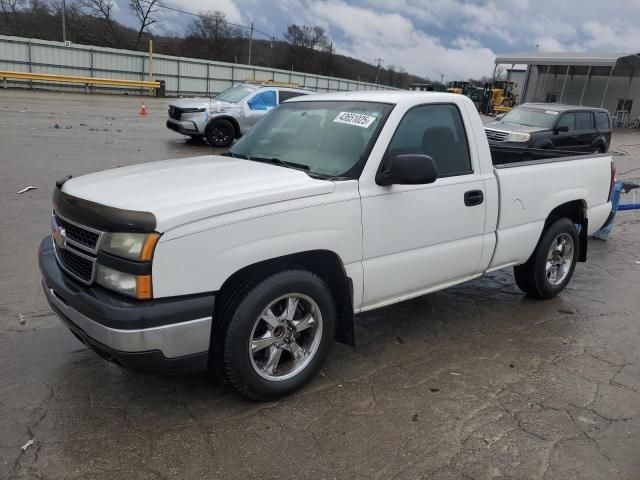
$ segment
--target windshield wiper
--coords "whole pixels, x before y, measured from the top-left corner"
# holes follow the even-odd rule
[[[306,171],[310,171],[310,167],[308,165],[300,164],[292,162],[285,161],[275,157],[271,158],[260,157],[254,156],[246,156],[245,158],[249,159],[249,160],[261,162],[265,163],[269,163],[289,168]]]
[[[221,156],[231,157],[234,158],[247,159],[249,158],[245,155],[241,154],[237,154],[230,151],[226,151],[221,154]]]

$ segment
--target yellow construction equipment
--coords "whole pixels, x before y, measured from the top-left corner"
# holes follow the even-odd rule
[[[453,81],[448,83],[447,88],[447,92],[452,93],[464,95],[466,94],[466,91],[470,84],[469,82],[459,81]]]
[[[490,100],[491,112],[495,114],[509,112],[517,103],[517,95],[513,92],[514,82],[502,81],[495,81],[492,86],[490,92],[491,96]]]

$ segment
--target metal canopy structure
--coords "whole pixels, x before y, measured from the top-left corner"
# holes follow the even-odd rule
[[[551,97],[556,99],[550,101],[562,102],[567,100],[566,92],[574,78],[584,78],[579,92],[573,91],[572,98],[573,102],[582,105],[594,77],[602,78],[596,86],[600,102],[595,102],[593,98],[594,91],[589,94],[590,104],[597,103],[603,107],[612,78],[620,78],[622,82],[628,83],[627,96],[634,78],[640,77],[640,53],[596,53],[574,52],[536,52],[534,53],[507,54],[497,56],[495,60],[496,69],[498,65],[526,65],[527,69],[521,98],[522,102],[527,101],[527,94],[531,95],[531,77],[535,74],[537,81],[533,98],[541,90],[543,95],[549,95],[548,88],[555,88],[556,94]]]

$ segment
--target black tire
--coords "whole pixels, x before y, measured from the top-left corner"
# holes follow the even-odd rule
[[[309,271],[294,269],[282,271],[265,277],[260,277],[241,286],[228,298],[228,303],[223,307],[214,329],[212,344],[214,359],[225,380],[239,393],[249,399],[256,401],[266,401],[276,399],[297,390],[311,380],[323,365],[333,342],[336,318],[336,309],[335,302],[330,290],[322,279]],[[275,300],[293,293],[311,298],[319,310],[321,330],[316,330],[313,338],[318,338],[318,344],[305,351],[316,351],[300,364],[301,370],[296,373],[293,368],[289,374],[295,374],[290,378],[272,380],[263,376],[267,374],[258,364],[254,356],[262,353],[252,353],[250,345],[256,328],[262,313]],[[295,365],[294,355],[283,346],[281,355],[285,357],[284,364]],[[269,356],[271,347],[267,347],[265,354]]]
[[[234,125],[229,120],[223,119],[219,119],[209,122],[205,129],[205,136],[209,144],[214,147],[221,148],[227,148],[232,144],[236,136],[236,131]]]
[[[532,297],[543,299],[555,297],[564,289],[572,277],[577,261],[579,250],[579,236],[574,222],[566,218],[556,220],[547,228],[529,260],[524,264],[514,267],[514,275],[516,283],[521,290]],[[566,241],[570,238],[572,245],[571,254],[566,256],[571,258],[571,262],[562,281],[555,283],[548,277],[546,267],[547,261],[552,245],[559,237]]]
[[[597,154],[601,154],[606,152],[606,151],[605,147],[601,145],[594,146],[593,153]]]

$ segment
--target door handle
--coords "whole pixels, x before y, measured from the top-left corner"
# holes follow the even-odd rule
[[[484,200],[484,193],[480,190],[473,190],[465,192],[464,197],[464,202],[466,206],[474,206],[482,204]]]

